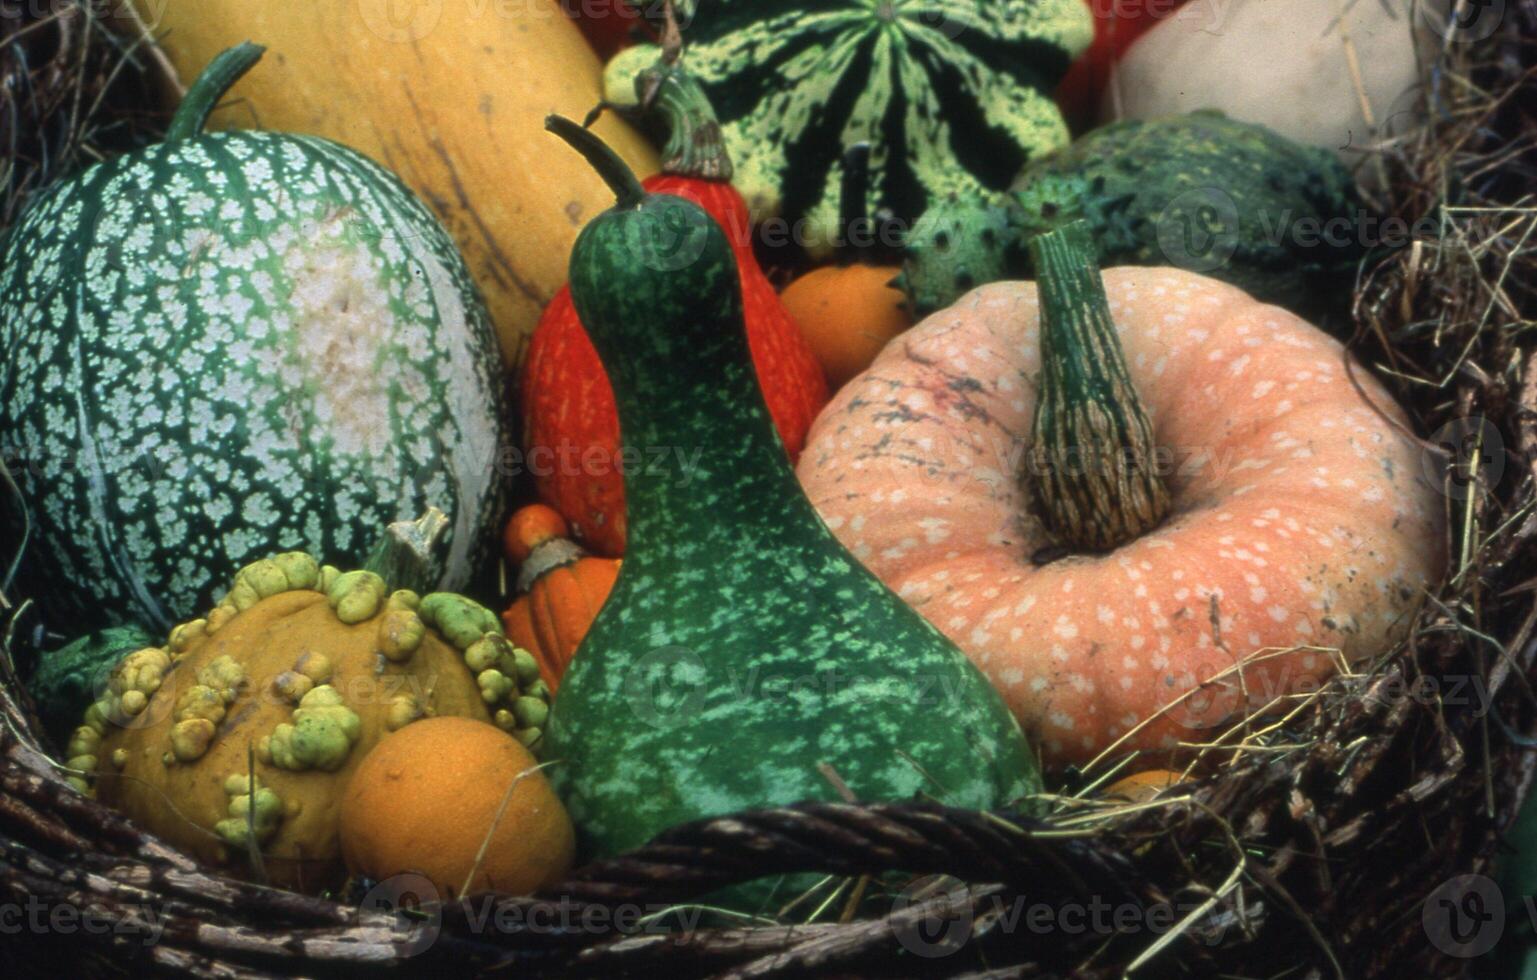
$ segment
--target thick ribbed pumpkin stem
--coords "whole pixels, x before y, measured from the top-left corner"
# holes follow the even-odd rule
[[[661,171],[666,174],[725,182],[732,180],[733,168],[714,110],[700,85],[677,63],[664,60],[640,73],[635,80],[637,94],[644,109],[655,117],[668,132],[666,142],[661,151]]]
[[[1097,551],[1110,550],[1156,527],[1170,512],[1171,498],[1158,466],[1152,426],[1131,380],[1122,347],[1113,322],[1087,223],[1077,220],[1033,238],[1029,245],[1041,298],[1041,384],[1034,421],[1031,475],[1040,518],[1053,536],[1070,548]]]
[[[265,52],[266,48],[248,41],[223,52],[212,60],[186,93],[168,128],[166,142],[195,137],[202,133],[210,114],[231,87],[259,61]]]

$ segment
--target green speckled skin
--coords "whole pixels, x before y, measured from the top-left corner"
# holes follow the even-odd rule
[[[35,531],[24,586],[59,627],[75,630],[131,621],[161,632],[205,609],[232,570],[271,553],[302,549],[344,564],[361,562],[383,526],[437,505],[451,518],[448,545],[434,572],[438,588],[461,588],[492,537],[502,495],[495,462],[507,439],[498,348],[463,261],[433,216],[392,175],[356,153],[323,139],[242,131],[174,140],[97,166],[54,190],[27,213],[0,252],[0,444],[28,503]]]
[[[696,818],[800,800],[841,798],[817,764],[825,762],[861,801],[925,796],[962,807],[995,808],[1040,790],[1034,757],[1000,697],[963,654],[854,560],[819,520],[788,464],[751,373],[736,272],[726,238],[696,205],[667,195],[649,195],[638,207],[611,209],[584,229],[574,249],[570,277],[574,301],[613,383],[625,446],[650,463],[625,474],[631,542],[615,586],[562,682],[548,731],[550,775],[569,808],[587,856],[608,855],[639,845],[666,827]],[[655,257],[664,242],[664,229],[697,259],[674,269]]]
[[[1011,221],[1017,228],[981,258],[939,244],[941,239],[975,241],[977,228],[993,224],[991,207],[976,199],[952,201],[922,218],[909,237],[903,282],[919,315],[947,307],[1002,266],[1011,278],[1029,275],[1022,242],[1057,223],[1050,205],[1081,208],[1090,225],[1103,265],[1182,266],[1233,283],[1260,300],[1307,312],[1315,305],[1318,291],[1365,254],[1357,219],[1363,207],[1350,172],[1331,151],[1299,145],[1262,126],[1229,119],[1218,111],[1205,111],[1153,120],[1132,120],[1109,124],[1026,166],[1013,187]],[[1337,218],[1347,219],[1343,241],[1310,241],[1297,233],[1305,221],[1321,224]],[[1053,195],[1064,186],[1074,186],[1081,200],[1071,203]]]
[[[839,218],[840,161],[848,146],[870,142],[870,199],[859,215],[889,207],[898,218],[912,221],[931,201],[952,193],[1003,191],[1025,161],[1066,144],[1070,134],[1051,93],[1076,56],[1088,47],[1094,33],[1091,12],[1083,0],[679,0],[677,8],[687,47],[687,70],[703,85],[717,113],[735,171],[734,180],[758,220],[775,214],[791,222],[807,219],[807,243],[816,253],[831,245]],[[608,98],[633,102],[633,76],[656,61],[655,47],[640,46],[617,55],[605,76]]]

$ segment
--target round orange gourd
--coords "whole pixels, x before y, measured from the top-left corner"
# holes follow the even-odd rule
[[[504,549],[507,557],[514,565],[522,566],[539,547],[553,539],[570,538],[569,526],[563,516],[552,507],[542,504],[534,504],[520,508],[509,520],[504,531]]]
[[[553,695],[573,656],[612,589],[621,563],[616,559],[592,557],[571,540],[568,525],[558,512],[546,505],[534,504],[516,511],[506,527],[504,542],[508,559],[520,567],[518,589],[521,594],[501,615],[509,637],[515,645],[532,653],[539,666],[542,679]]]
[[[493,891],[524,895],[564,879],[574,859],[574,832],[568,815],[531,754],[519,742],[492,725],[463,718],[443,717],[421,720],[384,738],[363,760],[347,786],[341,805],[341,848],[349,870],[379,881],[400,873],[418,873],[431,881],[442,898]]]
[[[901,273],[901,267],[858,264],[817,267],[788,284],[779,299],[797,324],[823,370],[830,389],[836,390],[866,368],[892,338],[909,328],[912,322],[906,310],[904,293],[889,284]]]
[[[1439,575],[1441,508],[1403,414],[1362,367],[1348,374],[1340,344],[1295,316],[1212,279],[1163,267],[1106,270],[1101,287],[1090,258],[1078,291],[1064,301],[1057,275],[1044,275],[1037,273],[1052,299],[1043,304],[1035,283],[1005,282],[979,288],[890,344],[867,372],[845,387],[818,420],[797,471],[808,494],[836,535],[875,573],[967,652],[1004,695],[1050,765],[1082,764],[1108,748],[1153,749],[1202,740],[1244,711],[1321,682],[1337,664],[1380,654],[1401,636],[1424,589]],[[1086,436],[1038,439],[1036,425],[1060,437],[1075,424],[1125,427],[1106,444],[1119,453],[1138,443],[1132,403],[1139,398],[1151,420],[1147,432],[1167,500],[1142,509],[1127,507],[1115,480],[1058,508],[1074,448],[1096,445]],[[1068,543],[1040,517],[1065,514],[1104,531],[1117,522],[1135,535],[1096,550]],[[1098,318],[1104,326],[1067,339],[1080,356],[1043,365],[1041,348],[1066,326]],[[1097,463],[1078,470],[1082,481],[1114,469]],[[1058,399],[1062,384],[1083,386],[1075,402]]]
[[[844,154],[839,216],[845,239],[837,250],[837,264],[813,269],[789,284],[779,298],[801,331],[825,375],[829,389],[836,390],[869,365],[891,339],[913,325],[904,292],[892,284],[903,269],[877,250],[876,239],[880,238],[878,224],[867,216],[870,145],[860,142]]]

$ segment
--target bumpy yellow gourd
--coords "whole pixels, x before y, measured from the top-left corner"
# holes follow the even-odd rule
[[[263,0],[137,0],[136,7],[186,82],[215,55],[234,44],[251,40],[271,50],[263,69],[237,83],[225,108],[212,116],[214,128],[260,128],[323,136],[346,144],[393,170],[435,210],[454,237],[485,297],[509,366],[516,367],[543,308],[567,277],[566,261],[579,229],[611,203],[599,178],[551,149],[542,121],[551,111],[580,119],[602,99],[599,62],[576,27],[552,0],[509,3],[478,0],[402,3],[391,0]],[[609,115],[594,127],[644,177],[658,168],[652,149],[628,125]]]
[[[506,640],[492,612],[456,594],[390,591],[373,571],[342,573],[299,552],[255,562],[240,572],[233,587],[206,618],[178,626],[165,646],[142,649],[125,657],[69,742],[69,768],[95,777],[75,781],[164,839],[235,876],[253,876],[257,850],[263,875],[274,884],[309,890],[336,884],[342,873],[337,824],[342,792],[365,754],[385,735],[429,716],[456,716],[492,722],[537,752],[550,699],[533,657]]]

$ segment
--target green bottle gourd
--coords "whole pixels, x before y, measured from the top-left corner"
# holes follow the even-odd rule
[[[821,522],[790,469],[751,371],[735,265],[727,239],[699,207],[676,196],[648,194],[596,136],[553,116],[546,124],[583,153],[615,190],[619,204],[590,222],[577,239],[569,268],[573,299],[614,387],[624,447],[639,464],[625,471],[631,542],[614,588],[566,674],[547,730],[551,777],[568,806],[587,855],[600,858],[640,845],[665,828],[697,818],[809,799],[880,801],[925,798],[967,808],[1001,808],[1040,790],[1037,765],[1017,723],[993,688],[963,654],[854,559]]]

